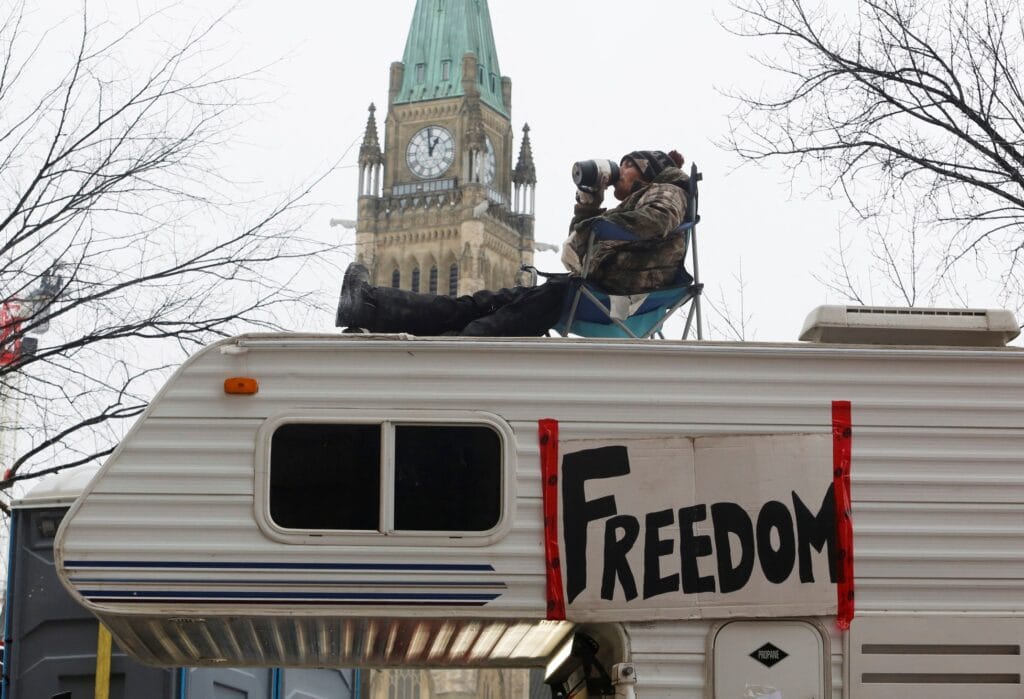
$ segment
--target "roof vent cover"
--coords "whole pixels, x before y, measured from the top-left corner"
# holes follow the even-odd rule
[[[924,308],[825,305],[817,308],[807,316],[799,340],[823,343],[997,347],[1004,346],[1020,334],[1020,326],[1012,312],[1004,310]]]

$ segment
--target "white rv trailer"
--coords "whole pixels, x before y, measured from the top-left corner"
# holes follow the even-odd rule
[[[1009,348],[631,341],[410,338],[403,336],[248,335],[221,342],[192,357],[167,384],[68,514],[57,537],[56,556],[67,588],[109,627],[120,645],[146,662],[165,665],[244,664],[326,666],[413,666],[546,665],[562,697],[561,675],[590,676],[589,697],[609,691],[645,699],[692,697],[1024,697],[1024,350]],[[854,572],[845,553],[853,536]]]

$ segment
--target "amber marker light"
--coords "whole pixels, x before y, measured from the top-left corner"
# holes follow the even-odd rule
[[[257,380],[249,377],[232,377],[224,380],[224,389],[225,393],[233,395],[252,395],[257,393],[259,388]]]

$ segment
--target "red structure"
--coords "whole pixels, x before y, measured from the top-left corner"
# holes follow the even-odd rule
[[[0,366],[5,366],[14,362],[20,354],[22,347],[21,326],[22,318],[21,314],[22,304],[17,301],[6,301],[0,308]]]

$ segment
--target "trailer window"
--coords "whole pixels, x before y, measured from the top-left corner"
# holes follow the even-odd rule
[[[422,531],[486,531],[495,526],[499,520],[501,503],[501,449],[499,437],[492,429],[479,426],[396,426],[395,431],[395,530]]]
[[[498,433],[488,426],[459,424],[398,424],[386,422],[377,424],[324,423],[287,423],[278,427],[270,437],[269,514],[275,524],[288,529],[399,532],[487,532],[500,523],[503,491],[502,441]],[[382,451],[382,445],[390,445],[388,454]]]
[[[275,430],[271,442],[270,497],[270,516],[280,527],[305,529],[377,530],[379,525],[381,426],[348,424],[286,424]]]

